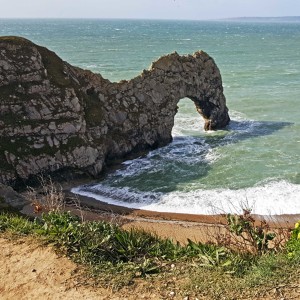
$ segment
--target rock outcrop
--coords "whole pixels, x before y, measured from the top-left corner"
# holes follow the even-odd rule
[[[131,80],[113,83],[99,75],[70,65],[62,60],[54,53],[25,39],[17,37],[0,37],[0,182],[10,183],[18,179],[27,180],[30,176],[43,172],[50,172],[68,168],[74,170],[80,170],[95,175],[100,173],[107,160],[121,158],[135,151],[146,150],[165,145],[172,140],[171,132],[179,100],[188,96],[195,104],[196,108],[205,120],[205,130],[225,127],[229,122],[228,111],[223,91],[220,73],[212,58],[204,52],[197,52],[193,55],[181,56],[175,53],[162,57],[152,64],[149,70],[144,70],[141,75]]]

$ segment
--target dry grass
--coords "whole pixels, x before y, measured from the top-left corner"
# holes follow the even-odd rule
[[[40,187],[39,189],[35,189],[31,187],[26,188],[28,189],[27,196],[31,204],[34,208],[34,212],[37,213],[43,211],[47,211],[62,212],[65,207],[65,196],[62,190],[62,187],[56,183],[53,183],[51,177],[45,177],[41,175],[39,178]]]

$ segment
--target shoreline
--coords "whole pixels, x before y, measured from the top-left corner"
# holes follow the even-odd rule
[[[134,209],[107,203],[97,200],[91,197],[71,193],[72,187],[89,182],[84,180],[76,180],[62,185],[62,189],[67,199],[65,210],[78,215],[85,221],[104,221],[115,222],[125,229],[139,229],[147,231],[157,235],[163,238],[169,238],[184,245],[190,240],[203,243],[212,242],[217,242],[219,237],[226,233],[226,214],[207,215],[150,211],[151,210]],[[264,220],[268,223],[271,229],[288,229],[293,228],[295,223],[300,220],[300,214],[266,215],[254,215],[253,216],[257,225]],[[32,205],[28,205],[23,208],[22,212],[28,215],[37,216],[33,211]]]
[[[122,228],[130,230],[135,229],[145,230],[163,238],[169,238],[181,244],[187,244],[189,239],[197,243],[218,243],[220,239],[228,233],[226,226],[227,223],[225,214],[215,215],[203,215],[176,213],[160,212],[137,209],[133,209],[106,203],[87,196],[76,195],[81,204],[87,208],[84,212],[84,216],[86,220],[106,220],[119,223]],[[289,229],[294,228],[294,224],[300,220],[300,214],[293,215],[273,215],[268,216],[258,215],[252,215],[258,226],[262,221],[266,221],[269,225],[270,229]],[[74,197],[74,194],[69,190],[66,194]]]
[[[82,204],[92,209],[108,212],[111,212],[123,216],[139,217],[143,218],[167,220],[192,222],[212,224],[223,224],[226,219],[226,214],[207,215],[201,214],[188,214],[184,213],[162,212],[148,210],[128,208],[128,207],[111,204],[95,199],[91,197],[74,194],[69,190],[65,192],[68,197],[74,197],[74,195],[79,199]],[[253,216],[257,221],[262,220],[272,220],[273,222],[284,223],[297,222],[300,218],[300,214],[293,214],[271,215],[263,215],[253,214]]]
[[[104,201],[98,200],[92,197],[84,195],[76,194],[71,191],[73,188],[86,183],[91,183],[91,180],[77,180],[70,183],[63,185],[63,191],[67,197],[72,198],[78,198],[83,205],[89,208],[102,211],[115,213],[121,216],[125,216],[138,217],[148,219],[153,219],[170,220],[192,222],[211,224],[226,224],[226,217],[227,213],[213,214],[208,215],[204,214],[196,214],[173,212],[164,212],[134,208],[108,203]],[[296,214],[281,214],[267,215],[253,214],[252,216],[258,221],[265,220],[271,223],[280,223],[280,225],[292,223],[292,225],[300,220],[300,213]]]
[[[166,192],[160,192],[142,189],[130,187],[130,184],[123,189],[122,186],[112,186],[106,180],[103,183],[98,181],[94,182],[88,182],[86,189],[80,184],[73,187],[72,192],[77,195],[90,197],[98,201],[107,203],[113,206],[124,206],[130,209],[137,210],[154,211],[162,213],[186,214],[195,215],[211,215],[242,214],[244,209],[249,209],[255,215],[269,216],[270,215],[277,216],[298,214],[300,217],[300,205],[297,200],[300,189],[300,185],[285,180],[271,181],[252,186],[237,188],[224,187],[198,188],[185,191],[174,188],[170,191]],[[99,194],[96,190],[99,189]]]

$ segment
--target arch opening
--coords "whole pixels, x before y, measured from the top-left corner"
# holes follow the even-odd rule
[[[174,124],[172,130],[172,137],[181,136],[197,136],[203,134],[204,132],[205,119],[200,116],[195,102],[190,98],[186,97],[179,100],[177,104],[177,111],[174,117]]]

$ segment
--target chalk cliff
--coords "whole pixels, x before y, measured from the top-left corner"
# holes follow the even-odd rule
[[[172,140],[171,132],[179,100],[188,96],[195,104],[196,108],[205,120],[205,130],[212,130],[224,127],[229,123],[228,111],[223,91],[220,72],[212,58],[202,50],[193,55],[183,56],[173,53],[162,57],[152,64],[149,70],[145,70],[137,77],[131,80],[113,83],[99,75],[73,66],[61,60],[55,53],[28,40],[17,37],[0,37],[0,183],[11,183],[18,179],[27,180],[30,176],[45,172],[51,172],[64,169],[77,170],[94,175],[99,174],[108,160],[124,157],[132,152],[146,150],[165,145]]]

